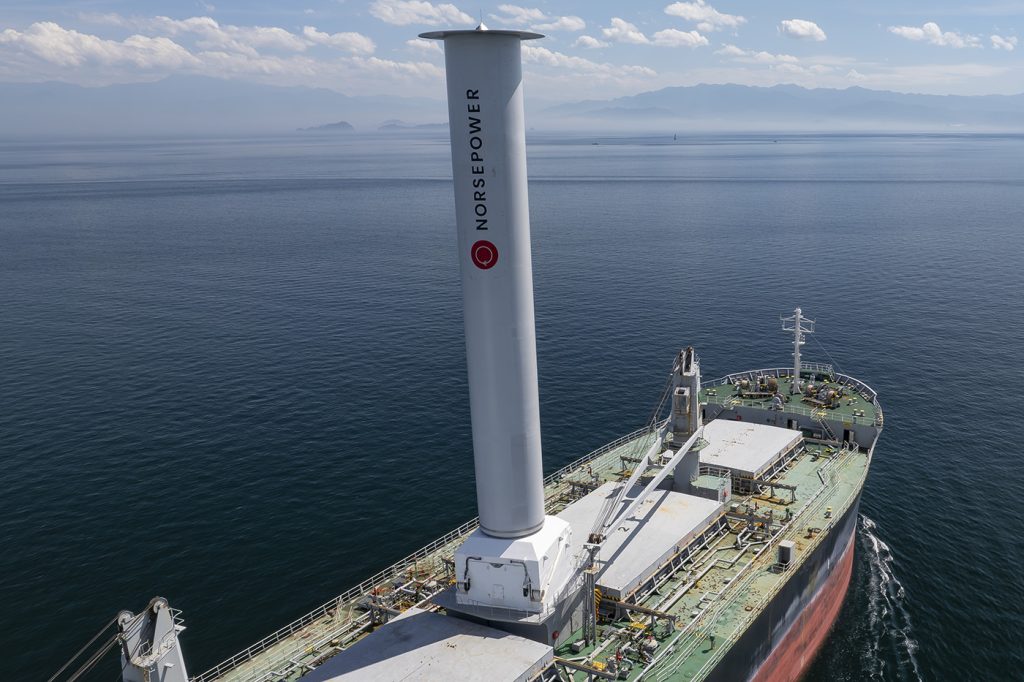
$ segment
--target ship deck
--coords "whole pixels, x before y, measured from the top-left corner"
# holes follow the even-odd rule
[[[771,401],[771,395],[757,396],[757,390],[752,386],[746,397],[736,390],[736,384],[727,382],[745,378],[753,383],[758,376],[770,376],[778,380],[778,392],[786,397],[785,412],[815,417],[824,416],[836,421],[858,425],[881,424],[882,413],[873,390],[857,380],[835,373],[829,365],[813,365],[821,371],[814,385],[845,389],[844,396],[834,408],[823,407],[792,393],[793,376],[791,368],[776,368],[744,372],[726,376],[713,382],[706,382],[701,392],[701,402],[720,407],[742,406],[767,409]]]
[[[774,371],[782,391],[789,392],[785,370],[759,370],[704,383],[702,396],[707,405],[707,419],[734,415],[770,423],[805,415],[804,425],[825,425],[825,434],[804,427],[802,444],[770,480],[779,487],[757,485],[745,488],[732,480],[733,497],[726,506],[726,523],[669,561],[665,569],[615,604],[597,603],[599,617],[596,643],[581,648],[569,641],[554,651],[561,679],[616,678],[607,668],[616,651],[624,648],[629,680],[646,671],[644,679],[702,679],[824,536],[832,524],[857,498],[869,467],[874,440],[849,446],[829,437],[851,423],[881,427],[882,414],[873,390],[828,368],[814,378],[848,386],[848,399],[833,409],[810,409],[795,395],[780,411],[769,409],[771,399],[737,397],[740,379]],[[234,682],[295,681],[394,616],[412,607],[438,611],[431,599],[455,582],[450,559],[462,541],[477,525],[473,520],[192,680],[196,682]],[[646,427],[606,445],[545,479],[546,513],[556,514],[603,483],[628,479],[636,459],[658,436]],[[784,539],[795,543],[795,564],[784,570],[777,565],[777,546]],[[702,478],[714,479],[724,472],[702,468]],[[582,631],[573,634],[573,641],[583,638]]]
[[[556,650],[557,655],[565,659],[585,657],[604,670],[602,659],[621,647],[626,632],[636,641],[651,632],[659,644],[646,665],[642,660],[634,661],[633,672],[626,679],[635,679],[644,668],[658,671],[654,679],[701,679],[787,579],[789,571],[778,570],[776,550],[779,541],[792,540],[797,558],[810,552],[834,520],[856,499],[869,466],[869,454],[858,450],[846,450],[822,444],[809,444],[773,482],[795,486],[795,501],[791,501],[787,490],[777,489],[774,497],[768,493],[733,497],[732,504],[739,504],[738,515],[731,517],[729,528],[650,592],[635,599],[635,604],[663,615],[653,618],[644,613],[627,611],[622,619],[605,621],[598,635],[599,644],[574,652],[569,644]],[[783,529],[772,533],[760,530],[756,521],[753,532],[739,514],[785,519],[788,509],[794,516]],[[736,542],[746,533],[750,542],[737,549]],[[710,636],[715,635],[715,644],[711,647]]]

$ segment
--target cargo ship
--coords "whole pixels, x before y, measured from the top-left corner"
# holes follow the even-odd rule
[[[687,345],[666,363],[666,382],[647,424],[544,477],[542,463],[527,189],[521,42],[542,37],[533,33],[488,29],[482,25],[475,30],[426,33],[421,37],[445,42],[457,240],[462,284],[478,516],[200,675],[189,676],[183,651],[181,614],[157,597],[140,613],[118,613],[112,636],[94,650],[87,645],[50,680],[76,680],[95,666],[107,651],[118,649],[125,682],[335,682],[361,680],[680,680],[798,680],[827,639],[845,598],[852,571],[859,501],[884,418],[876,393],[867,384],[824,363],[805,362],[800,351],[815,324],[798,307],[780,323],[793,342],[793,361],[704,380],[697,350]]]

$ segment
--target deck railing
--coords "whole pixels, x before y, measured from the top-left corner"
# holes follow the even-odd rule
[[[804,511],[813,507],[819,510],[828,498],[822,497],[822,493],[836,483],[835,467],[844,465],[847,459],[858,452],[854,449],[843,449],[836,458],[831,458],[821,469],[829,468],[828,482],[822,481],[823,485],[793,518],[797,520]],[[851,491],[836,507],[840,511],[829,523],[827,529],[830,533],[836,519],[841,516],[861,491],[864,480],[867,474],[867,468],[865,468],[859,480],[858,485],[852,486]],[[787,582],[778,580],[758,601],[752,611],[760,613],[767,606]],[[727,648],[722,646],[717,653],[711,656],[694,678],[701,678],[709,672],[722,656]],[[828,532],[815,533],[803,552],[803,556],[809,556],[822,539],[828,536]],[[733,641],[746,621],[740,620],[734,628],[724,639]],[[729,601],[734,601],[743,590],[738,590]],[[749,576],[744,584],[749,584]],[[772,544],[770,542],[765,549]]]
[[[544,485],[546,486],[559,480],[567,474],[583,465],[595,460],[602,455],[642,436],[648,433],[656,431],[662,427],[668,420],[666,419],[654,425],[640,428],[605,445],[578,459],[547,476],[544,480]]]
[[[854,423],[873,423],[880,427],[884,425],[883,411],[877,397],[877,392],[863,381],[841,373],[836,373],[831,365],[823,363],[803,363],[802,369],[832,375],[835,382],[849,386],[866,398],[872,405],[875,411],[875,418],[859,417],[864,422],[859,422],[854,417]],[[792,367],[776,367],[744,371],[701,382],[701,388],[713,388],[717,386],[729,384],[740,378],[753,379],[758,376],[788,377],[792,375]],[[784,411],[815,417],[815,410],[801,406],[787,405]],[[719,396],[717,400],[711,401],[717,404],[724,404],[727,399],[741,400],[730,396]],[[749,406],[761,406],[762,404],[756,401],[751,401]]]
[[[373,588],[385,583],[415,567],[417,563],[469,534],[479,526],[478,517],[463,524],[308,613],[199,675],[192,677],[192,682],[212,682],[261,654],[344,605],[353,602],[370,592]],[[561,480],[567,474],[625,444],[652,432],[656,432],[668,420],[664,420],[652,426],[645,426],[600,447],[545,477],[543,485],[548,486]],[[762,375],[787,376],[792,368],[770,368],[736,373],[701,383],[704,388],[728,383],[734,378]],[[871,400],[877,412],[876,424],[881,425],[882,412],[874,390],[859,380],[840,374],[833,374],[836,379],[852,385]],[[816,411],[796,405],[788,406],[784,410],[814,416]],[[831,371],[831,366],[818,363],[808,363],[803,366],[810,371]],[[726,403],[737,398],[723,396],[714,402]],[[306,648],[306,643],[301,642],[290,656]],[[257,680],[261,671],[254,670],[252,674]]]
[[[787,413],[808,416],[818,421],[825,419],[839,420],[857,425],[881,425],[877,417],[844,415],[840,419],[831,414],[828,410],[807,407],[790,403],[783,406],[782,413]],[[762,401],[751,399],[743,399],[731,395],[727,396],[711,396],[707,399],[709,404],[721,405],[725,407],[737,406],[762,408],[766,405]]]
[[[480,519],[476,517],[371,577],[317,608],[201,674],[192,678],[192,682],[212,682],[271,648],[347,603],[353,602],[373,589],[414,567],[417,563],[467,535],[478,527]],[[633,440],[651,432],[648,425],[602,446],[547,476],[544,480],[545,487],[559,481],[568,473]],[[307,643],[300,643],[298,650],[304,649]],[[662,425],[657,423],[655,430]],[[257,677],[257,670],[252,674]]]
[[[800,528],[806,518],[805,514],[822,506],[827,498],[823,494],[830,489],[834,481],[827,482],[823,479],[822,484],[789,520],[760,547],[749,561],[742,566],[731,579],[729,595],[723,599],[719,596],[695,618],[661,647],[653,659],[644,670],[643,679],[650,679],[648,672],[661,682],[669,680],[678,670],[701,641],[712,632],[719,618],[740,599],[750,594],[747,589],[758,574],[754,569],[758,560],[767,552],[771,551],[784,536],[792,537],[793,531]],[[842,465],[850,457],[857,453],[857,449],[844,449],[835,457],[824,463],[819,470]],[[700,679],[729,647],[722,644],[693,679]],[[777,581],[772,587],[769,595],[760,600],[755,611],[759,613],[786,581]],[[812,549],[828,533],[818,533],[802,554],[806,557],[810,555]],[[852,495],[845,498],[840,508],[845,510],[851,500]],[[682,645],[683,637],[690,637],[689,645]],[[735,634],[734,630],[725,640],[732,641]],[[745,623],[746,619],[740,619],[737,629]],[[660,670],[653,670],[660,663]],[[859,485],[853,491],[859,493]]]
[[[469,533],[478,526],[478,518],[474,518],[396,563],[303,616],[201,674],[192,678],[192,682],[210,682],[267,650],[307,626],[327,616],[331,611],[357,599],[369,592],[372,588],[392,579],[425,558]]]

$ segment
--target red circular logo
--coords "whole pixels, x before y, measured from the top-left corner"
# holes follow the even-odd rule
[[[481,269],[489,269],[497,263],[498,259],[498,251],[494,244],[486,240],[479,240],[472,245],[471,250],[471,258],[474,265]]]

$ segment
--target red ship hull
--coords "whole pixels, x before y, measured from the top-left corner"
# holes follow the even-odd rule
[[[794,682],[801,678],[827,638],[838,616],[844,601],[852,573],[855,538],[851,536],[844,551],[842,557],[809,605],[803,609],[785,637],[776,647],[768,658],[751,678],[752,682]]]
[[[794,569],[794,573],[707,676],[707,682],[794,682],[802,677],[827,639],[842,607],[852,575],[859,504],[858,498],[849,507],[800,565]]]

